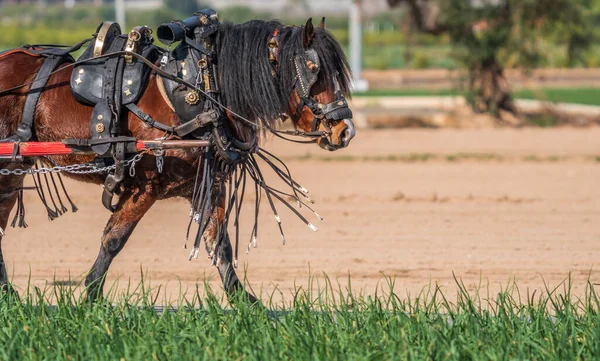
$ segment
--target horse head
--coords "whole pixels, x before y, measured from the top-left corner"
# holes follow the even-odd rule
[[[291,62],[294,66],[295,78],[292,95],[289,100],[290,115],[294,122],[295,126],[305,132],[320,133],[317,143],[321,148],[334,151],[348,146],[351,140],[355,135],[355,130],[352,119],[352,113],[345,98],[350,96],[349,84],[351,75],[347,61],[339,44],[325,28],[324,17],[319,26],[315,29],[310,18],[301,30],[302,48],[297,50]]]
[[[324,19],[318,27],[314,27],[310,18],[304,27],[284,26],[276,21],[251,21],[242,25],[224,24],[221,28],[217,49],[221,89],[225,103],[231,111],[232,126],[240,138],[247,139],[257,132],[257,127],[281,134],[290,134],[276,129],[278,120],[291,119],[296,130],[293,134],[312,138],[321,148],[333,151],[348,146],[355,133],[351,112],[346,99],[350,94],[351,72],[342,48],[332,34],[325,29]],[[233,114],[240,115],[251,122],[236,121]]]

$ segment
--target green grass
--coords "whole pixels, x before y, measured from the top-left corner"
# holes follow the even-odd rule
[[[339,286],[337,290],[328,283],[325,288],[312,293],[299,290],[287,306],[254,307],[235,301],[223,308],[219,299],[209,292],[207,297],[182,303],[179,308],[170,312],[157,312],[149,293],[91,304],[77,302],[70,288],[58,287],[35,292],[19,302],[5,295],[0,298],[0,359],[7,360],[344,360],[592,360],[600,358],[600,318],[598,314],[600,303],[593,285],[589,283],[584,296],[580,300],[571,296],[568,282],[561,288],[547,291],[539,296],[520,293],[514,284],[500,293],[490,296],[467,292],[464,284],[457,279],[459,293],[452,302],[435,287],[429,287],[414,299],[401,299],[392,292],[371,296],[359,296]],[[49,306],[43,300],[52,294],[57,301],[57,306]],[[388,279],[389,289],[394,289],[394,282]],[[525,304],[517,300],[526,298]]]
[[[514,97],[518,99],[532,99],[556,102],[575,103],[589,105],[600,105],[600,88],[570,88],[560,89],[545,89],[534,92],[528,89],[519,90],[514,92]],[[416,89],[402,89],[400,90],[373,90],[366,92],[360,92],[354,93],[354,96],[451,96],[462,95],[458,90],[438,90]]]
[[[553,102],[557,102],[574,103],[590,105],[600,105],[600,88],[576,88],[572,89],[546,89],[540,92],[542,96],[540,100],[545,100]],[[529,90],[523,90],[515,93],[516,98],[529,99],[538,99],[539,97]]]

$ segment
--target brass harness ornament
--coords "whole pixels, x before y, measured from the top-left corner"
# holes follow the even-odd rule
[[[187,104],[188,103],[190,105],[195,105],[199,103],[200,97],[198,92],[194,90],[191,90],[187,92],[184,98]]]

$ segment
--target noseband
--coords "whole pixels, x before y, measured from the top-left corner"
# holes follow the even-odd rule
[[[317,102],[314,98],[306,96],[301,96],[296,111],[292,116],[293,121],[296,122],[300,119],[304,107],[308,107],[313,116],[313,119],[310,133],[317,133],[321,137],[329,135],[323,133],[330,133],[331,123],[345,119],[352,118],[353,114],[348,105],[347,101],[339,88],[339,85],[335,76],[333,79],[335,86],[335,96],[332,102],[325,104]],[[322,124],[327,130],[324,132],[318,132],[319,124]]]

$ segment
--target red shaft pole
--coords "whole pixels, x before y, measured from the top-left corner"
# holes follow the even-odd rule
[[[60,142],[25,142],[23,143],[19,143],[17,155],[26,156],[60,155],[66,155],[75,153],[73,149]],[[0,156],[12,156],[14,149],[16,143],[0,143]]]
[[[60,142],[24,142],[18,144],[18,150],[16,155],[25,157],[58,155],[81,154],[95,154],[90,148],[73,148]],[[136,143],[136,151],[140,152],[147,149],[150,150],[184,148],[208,147],[209,142],[205,140],[138,140]],[[13,155],[14,149],[16,143],[0,143],[0,156],[9,156]]]

